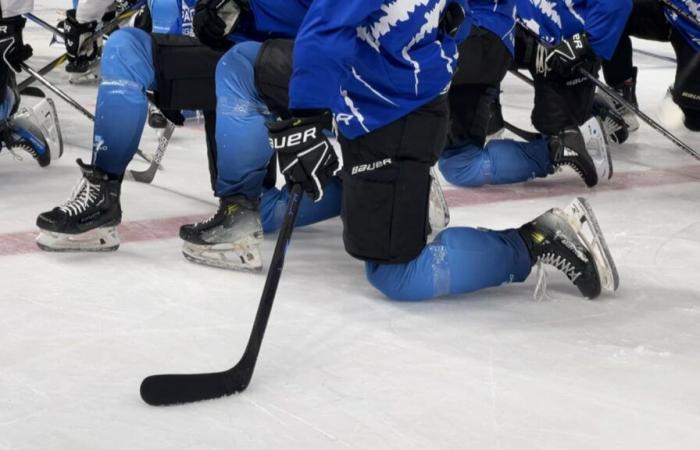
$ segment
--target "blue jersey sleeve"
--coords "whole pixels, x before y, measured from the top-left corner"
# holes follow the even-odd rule
[[[593,49],[597,55],[607,60],[611,58],[614,53],[632,10],[632,0],[594,0],[596,1],[590,2],[586,12],[584,28],[589,36],[589,41]]]
[[[318,109],[329,108],[338,96],[342,77],[347,73],[346,63],[354,57],[357,40],[357,28],[369,15],[378,10],[383,3],[381,0],[341,1],[329,0],[315,0],[306,15],[295,42],[293,75],[290,84],[290,109]]]

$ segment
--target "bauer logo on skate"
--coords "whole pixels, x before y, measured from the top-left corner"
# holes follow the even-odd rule
[[[368,164],[364,164],[352,167],[351,172],[352,175],[365,172],[373,171],[392,164],[392,158],[387,158],[380,161],[376,161]]]

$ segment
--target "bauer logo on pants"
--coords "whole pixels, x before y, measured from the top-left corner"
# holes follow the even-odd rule
[[[352,167],[351,172],[352,175],[365,172],[373,171],[392,164],[392,158],[387,158],[381,161],[377,161],[367,164],[358,165]]]

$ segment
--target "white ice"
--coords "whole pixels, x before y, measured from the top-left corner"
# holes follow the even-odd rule
[[[33,249],[36,215],[66,200],[79,175],[74,159],[89,159],[92,124],[60,99],[56,99],[66,144],[65,156],[46,170],[29,158],[19,162],[3,151],[0,158],[0,449],[310,449],[700,449],[700,164],[645,125],[624,146],[614,149],[616,178],[608,186],[588,191],[571,172],[525,185],[467,191],[451,189],[452,224],[500,228],[516,226],[553,206],[565,206],[574,195],[586,195],[596,210],[621,273],[621,290],[595,301],[584,301],[563,277],[551,271],[548,300],[533,301],[534,275],[526,283],[422,303],[395,303],[385,299],[365,282],[362,264],[343,253],[339,219],[295,231],[253,382],[243,395],[186,406],[153,409],[142,402],[137,389],[143,377],[156,373],[223,370],[237,362],[247,339],[266,275],[240,274],[193,265],[181,257],[177,225],[213,212],[216,205],[209,188],[203,131],[197,126],[177,130],[153,185],[123,183],[124,226],[132,237],[114,254],[49,254]],[[638,55],[640,105],[653,116],[674,74],[671,64]],[[503,99],[506,117],[530,129],[531,89],[508,76]],[[26,38],[36,49],[30,65],[39,68],[63,50],[48,46],[49,34],[30,23]],[[47,77],[92,111],[95,104],[95,86],[69,86],[65,72],[55,71]],[[40,1],[36,14],[54,23],[56,2]],[[155,132],[146,128],[140,148],[150,152],[155,148]],[[672,55],[669,44],[638,43],[639,47]],[[700,135],[680,131],[681,137],[700,150]],[[269,261],[276,236],[267,236],[263,256]]]

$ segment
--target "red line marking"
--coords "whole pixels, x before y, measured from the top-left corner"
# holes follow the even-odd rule
[[[591,192],[609,192],[696,182],[700,182],[700,164],[672,169],[655,169],[620,173],[615,175],[612,180],[591,190],[587,189],[577,177],[563,177],[540,182],[503,186],[490,186],[472,189],[452,188],[446,190],[445,195],[452,208],[474,205],[550,197],[584,195]],[[142,242],[178,238],[179,228],[182,224],[191,223],[202,219],[202,216],[188,216],[125,222],[119,226],[119,232],[122,242]],[[40,252],[34,241],[39,231],[25,231],[13,233],[0,234],[0,257]]]

